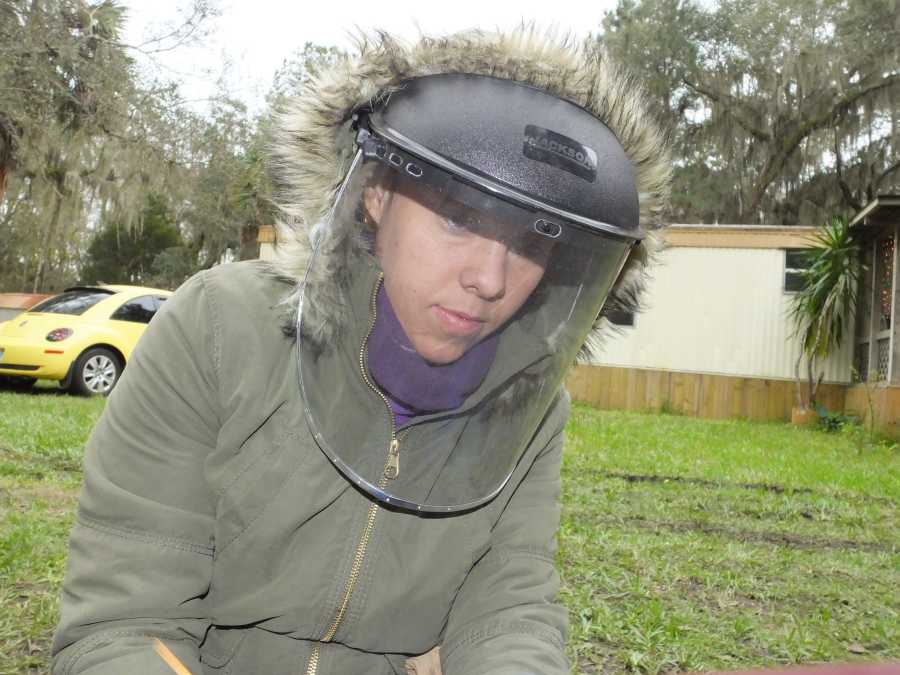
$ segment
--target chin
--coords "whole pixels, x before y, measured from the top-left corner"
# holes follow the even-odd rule
[[[448,365],[458,360],[465,352],[458,352],[451,355],[444,354],[436,355],[423,355],[423,358],[431,364],[439,366]]]
[[[420,356],[433,365],[447,365],[453,363],[464,355],[468,348],[462,348],[458,346],[447,346],[432,346],[429,348],[420,348],[416,345],[416,349]]]

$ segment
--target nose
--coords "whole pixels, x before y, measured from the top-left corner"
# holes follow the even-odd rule
[[[499,300],[505,295],[507,278],[508,248],[502,241],[482,239],[471,253],[461,275],[461,282],[464,288],[477,294],[481,299],[489,301]]]

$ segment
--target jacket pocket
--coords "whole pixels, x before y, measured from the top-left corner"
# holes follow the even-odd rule
[[[386,511],[379,512],[371,561],[364,569],[358,593],[354,597],[346,632],[339,634],[339,638],[351,641],[359,648],[394,653],[418,654],[427,652],[440,642],[454,599],[476,561],[488,550],[490,542],[489,520],[483,510],[441,518]]]
[[[274,633],[254,627],[235,628],[212,628],[200,652],[205,675],[299,675],[304,672],[314,643]],[[369,670],[343,670],[331,671],[321,668],[324,662],[320,661],[319,675],[330,675],[330,673],[369,672]]]
[[[225,673],[230,672],[230,665],[234,659],[236,653],[247,636],[247,629],[227,629],[212,627],[208,632],[200,648],[200,658],[204,668],[204,672]]]
[[[222,482],[216,507],[215,539],[216,549],[207,600],[214,623],[220,625],[249,625],[271,621],[283,632],[302,637],[318,635],[317,617],[327,594],[326,581],[332,578],[334,561],[328,554],[330,540],[323,541],[323,536],[334,537],[341,532],[340,509],[335,514],[332,504],[343,493],[351,488],[321,451],[308,433],[302,407],[288,403],[271,414],[241,446],[235,467]]]
[[[216,541],[217,555],[221,555],[249,528],[263,516],[288,483],[299,474],[305,475],[318,472],[321,476],[315,494],[324,498],[330,492],[329,485],[339,477],[310,437],[301,407],[282,402],[242,444],[220,473],[219,494],[216,510]]]

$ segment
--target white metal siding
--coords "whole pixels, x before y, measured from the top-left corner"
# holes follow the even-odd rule
[[[793,378],[795,361],[799,352],[798,342],[791,337],[792,329],[788,315],[791,295],[784,292],[784,251],[779,249],[687,248],[672,247],[663,252],[645,296],[644,311],[635,316],[635,326],[608,338],[597,364],[772,378]],[[825,365],[825,382],[849,382],[853,335],[849,335],[840,353],[832,356]]]

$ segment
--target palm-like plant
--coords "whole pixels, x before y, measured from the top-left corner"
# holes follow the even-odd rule
[[[846,218],[834,217],[815,237],[815,243],[808,253],[809,266],[803,273],[803,288],[794,296],[790,313],[796,336],[801,340],[801,352],[795,364],[798,408],[810,409],[815,407],[817,390],[825,371],[817,372],[817,365],[825,358],[839,348],[847,334],[852,330],[851,321],[856,306],[861,272],[860,259],[860,248]],[[803,401],[800,372],[804,357],[807,363],[807,399]]]

